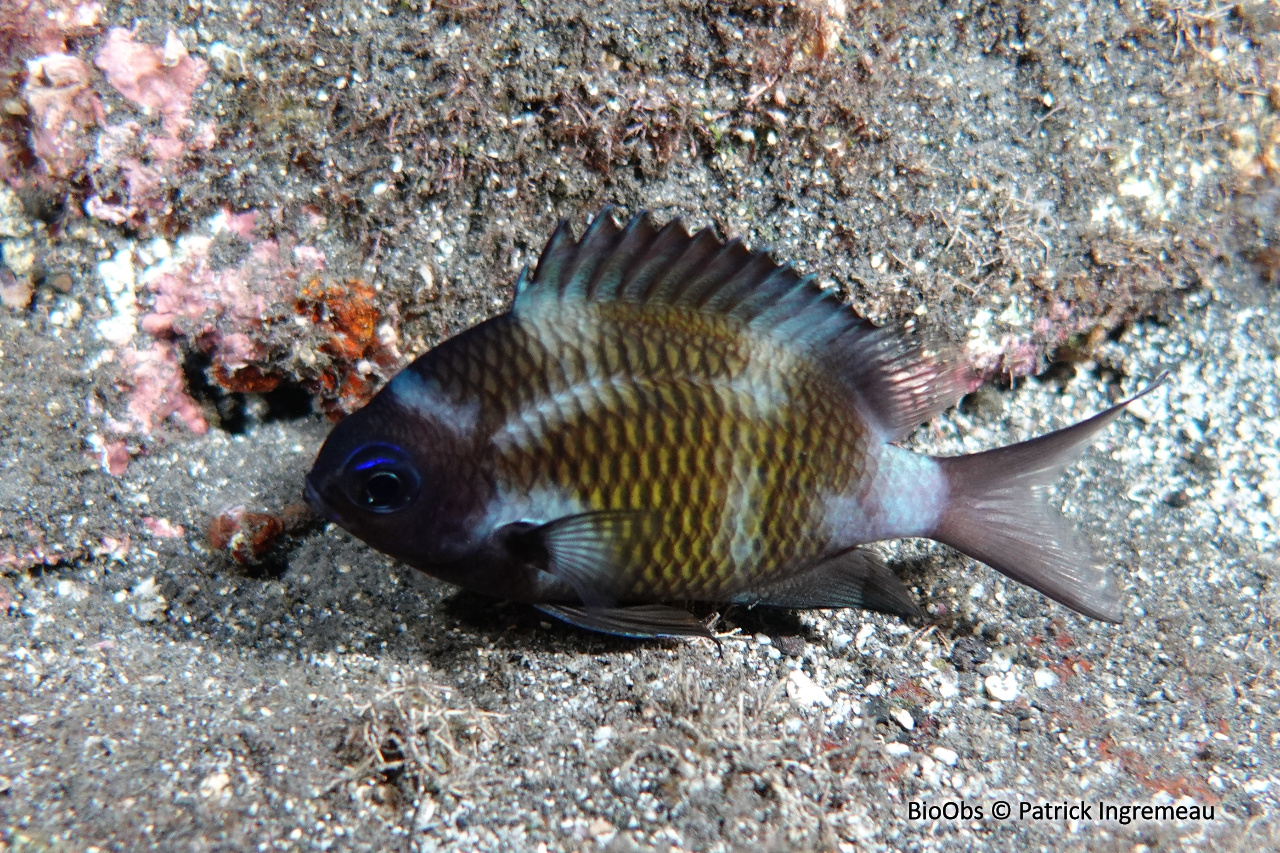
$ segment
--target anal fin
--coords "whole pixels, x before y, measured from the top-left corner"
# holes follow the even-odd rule
[[[664,605],[642,605],[623,607],[599,608],[562,605],[540,604],[534,606],[539,610],[569,624],[592,631],[633,638],[714,637],[706,624],[687,611]]]
[[[854,607],[906,617],[922,616],[910,593],[888,566],[874,554],[861,548],[853,548],[821,562],[802,573],[739,593],[732,603],[801,609]]]

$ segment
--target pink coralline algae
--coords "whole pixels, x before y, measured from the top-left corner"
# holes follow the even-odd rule
[[[121,357],[131,387],[128,406],[129,417],[140,433],[149,434],[168,417],[175,416],[197,435],[207,432],[208,424],[198,405],[187,393],[176,349],[166,342],[157,342],[145,350],[130,348],[124,350]]]
[[[178,538],[185,535],[185,530],[181,525],[175,524],[168,520],[169,519],[146,516],[141,520],[152,537],[161,539],[170,538]]]
[[[99,136],[96,153],[91,164],[91,171],[96,183],[103,191],[89,198],[85,205],[86,212],[99,219],[117,224],[127,224],[148,231],[154,219],[168,212],[169,204],[167,188],[177,160],[187,149],[186,143],[171,137],[158,137],[144,132],[139,122],[130,121],[105,128]],[[206,138],[197,133],[191,140],[192,148],[207,148],[213,145],[212,136]]]
[[[101,442],[99,453],[101,465],[105,471],[113,476],[121,476],[129,466],[130,457],[126,443],[122,439],[108,442]]]
[[[77,57],[62,53],[54,53],[27,61],[27,80],[23,87],[23,94],[30,111],[30,143],[32,151],[51,175],[60,178],[69,177],[83,166],[93,146],[86,129],[102,123],[103,112],[100,100],[90,86],[90,67]]]
[[[336,416],[358,409],[400,364],[394,315],[388,317],[378,308],[376,288],[358,280],[333,281],[324,275],[325,255],[314,247],[278,242],[256,234],[257,212],[232,213],[225,210],[212,220],[209,234],[184,237],[173,255],[144,273],[143,280],[154,299],[139,323],[141,330],[157,339],[156,347],[191,347],[209,356],[208,379],[227,392],[267,394],[288,377],[320,395],[322,406]],[[287,365],[280,341],[296,341],[301,335],[313,339],[315,356],[307,362]],[[240,243],[243,259],[233,265],[219,265],[210,255],[218,241]]]
[[[131,31],[114,27],[108,34],[106,42],[95,58],[94,64],[104,72],[109,83],[126,98],[146,110],[159,111],[166,134],[175,138],[189,123],[187,116],[191,106],[193,93],[205,80],[208,68],[204,61],[190,56],[180,39],[170,30],[162,49],[134,41]]]
[[[100,540],[100,545],[93,548],[93,555],[117,562],[125,563],[131,544],[131,538],[127,533],[119,537],[103,536]]]
[[[1000,373],[1011,378],[1034,375],[1037,370],[1037,350],[1031,342],[1011,336],[1007,336],[1003,343],[1003,350],[1000,360]]]
[[[0,177],[18,185],[29,180],[23,169],[33,155],[52,179],[68,180],[88,164],[95,192],[84,205],[87,213],[105,221],[132,226],[145,232],[155,230],[157,221],[168,212],[170,187],[179,172],[180,159],[189,152],[211,149],[217,140],[213,123],[194,125],[189,116],[194,95],[207,78],[208,64],[188,53],[180,38],[170,30],[162,47],[135,41],[131,30],[112,28],[92,61],[113,88],[145,114],[159,117],[159,129],[131,120],[106,127],[103,104],[93,85],[94,70],[85,61],[67,52],[65,38],[96,32],[101,5],[25,0],[11,17],[0,11],[0,54],[26,58],[26,80],[21,90],[31,122],[25,145],[17,140],[0,140]],[[96,138],[91,130],[102,127]]]
[[[111,433],[150,435],[167,419],[173,418],[198,434],[206,432],[209,426],[199,404],[188,393],[181,365],[181,351],[193,347],[211,358],[210,378],[227,390],[264,393],[277,387],[283,376],[267,367],[271,355],[266,344],[272,323],[295,320],[297,293],[324,268],[324,254],[308,246],[287,246],[255,235],[256,212],[234,213],[224,211],[212,219],[208,233],[181,238],[176,250],[142,274],[143,285],[154,295],[150,310],[139,319],[139,329],[155,338],[147,347],[130,347],[120,350],[121,383],[128,395],[128,420],[108,419]],[[244,258],[237,264],[218,267],[209,252],[220,239],[248,244]],[[109,470],[124,472],[120,459],[103,457]]]
[[[99,137],[93,171],[101,183],[104,177],[114,172],[119,189],[113,201],[108,201],[98,194],[93,196],[86,202],[86,212],[100,219],[117,224],[131,223],[138,226],[150,215],[163,212],[166,203],[164,194],[165,180],[161,169],[143,162],[148,159],[163,163],[159,158],[148,158],[148,140],[138,123],[131,121],[105,129]]]
[[[156,295],[152,310],[141,318],[141,329],[158,338],[188,337],[212,357],[215,375],[230,377],[262,360],[266,354],[258,340],[261,329],[272,313],[272,306],[289,304],[297,291],[299,278],[323,269],[324,255],[313,249],[298,246],[287,252],[275,241],[253,237],[256,212],[235,214],[225,211],[213,221],[214,237],[187,237],[183,260],[161,265],[147,280],[147,288]],[[226,231],[249,243],[249,254],[239,264],[215,269],[208,252],[218,233]],[[243,390],[271,390],[264,387]]]
[[[98,191],[85,204],[86,213],[105,221],[151,230],[156,218],[168,212],[168,182],[177,171],[178,160],[190,150],[210,149],[217,140],[213,125],[206,123],[193,127],[188,115],[194,93],[206,78],[208,67],[204,61],[190,56],[177,35],[170,31],[162,49],[134,41],[131,31],[114,27],[93,61],[119,93],[145,112],[159,113],[163,134],[151,133],[135,120],[104,128],[99,138],[90,171]]]
[[[93,146],[88,130],[101,121],[101,106],[96,95],[89,86],[90,70],[82,61],[68,54],[67,39],[86,36],[98,30],[102,7],[100,3],[77,3],[58,0],[5,0],[0,5],[0,55],[16,63],[26,62],[27,78],[21,92],[27,106],[30,127],[26,140],[0,139],[0,179],[22,183],[27,148],[52,176],[62,178],[80,169]]]
[[[97,30],[103,7],[97,2],[79,3],[60,0],[6,0],[0,19],[0,49],[9,57],[30,56],[67,51],[66,39],[84,36]]]

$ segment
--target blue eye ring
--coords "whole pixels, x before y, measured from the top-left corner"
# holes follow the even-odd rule
[[[416,469],[404,452],[393,445],[374,444],[364,446],[352,454],[344,467],[344,487],[348,499],[359,509],[380,514],[398,512],[410,506],[417,498],[421,481]]]

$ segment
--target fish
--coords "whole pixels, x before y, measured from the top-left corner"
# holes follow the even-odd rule
[[[636,638],[712,636],[706,622],[688,611],[691,603],[789,608],[860,608],[909,618],[923,615],[911,593],[869,543],[907,537],[935,539],[1092,619],[1120,624],[1124,614],[1117,582],[1077,531],[1046,500],[1047,488],[1139,394],[1075,425],[1021,443],[963,456],[934,457],[899,446],[913,429],[957,402],[975,383],[971,370],[930,338],[870,322],[809,276],[706,227],[692,235],[678,217],[660,226],[645,212],[620,226],[608,208],[595,217],[580,239],[561,221],[533,269],[520,272],[511,309],[447,339],[403,368],[364,407],[333,427],[305,480],[305,497],[314,510],[382,553],[457,587],[530,605],[580,628]]]

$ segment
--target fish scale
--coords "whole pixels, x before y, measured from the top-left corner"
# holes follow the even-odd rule
[[[560,313],[553,322],[529,324],[515,334],[478,336],[473,346],[457,353],[450,384],[459,389],[476,383],[477,370],[484,373],[483,387],[495,433],[522,419],[520,412],[563,397],[552,418],[541,416],[523,451],[498,456],[499,476],[519,492],[552,485],[566,491],[587,510],[657,510],[667,523],[656,538],[628,545],[621,588],[630,596],[660,595],[688,599],[725,596],[750,583],[785,572],[821,549],[811,528],[816,496],[843,485],[841,474],[865,480],[857,465],[873,466],[862,422],[851,412],[852,400],[837,408],[829,402],[847,395],[806,364],[800,381],[829,387],[805,395],[807,408],[784,401],[777,418],[766,417],[756,400],[778,398],[787,379],[775,366],[795,362],[772,354],[769,341],[755,341],[756,360],[745,355],[741,331],[726,329],[711,316],[673,324],[646,316],[634,323],[635,306],[612,306],[603,318]],[[595,352],[583,349],[582,327],[599,327]],[[745,562],[734,558],[734,538],[756,545]],[[706,497],[677,514],[669,510],[695,491]],[[598,466],[604,457],[626,471],[616,478]],[[546,385],[541,395],[530,392],[539,385],[524,373],[535,372]],[[643,407],[635,395],[641,382],[651,390]],[[722,389],[735,375],[743,386],[736,394]],[[767,468],[748,485],[745,469]],[[792,453],[776,455],[776,446],[792,447]],[[623,398],[608,399],[609,391],[621,393]]]
[[[910,453],[895,443],[971,387],[969,371],[946,356],[946,347],[872,324],[787,266],[705,229],[692,236],[678,220],[659,227],[642,214],[620,229],[606,211],[577,240],[563,223],[551,237],[532,275],[521,273],[512,309],[440,344],[397,375],[366,407],[333,429],[307,479],[307,499],[316,509],[369,543],[432,575],[463,587],[526,602],[582,627],[634,636],[707,636],[708,628],[688,612],[666,603],[690,600],[783,607],[859,607],[918,617],[912,595],[865,543],[921,535],[942,541],[1094,619],[1121,620],[1118,586],[1061,517],[1043,501],[1044,490],[1127,403],[1039,439],[968,456],[941,458]]]
[[[812,405],[804,412],[785,399],[770,415],[756,401],[777,397],[784,378],[772,369],[768,343],[759,340],[755,363],[742,355],[741,335],[709,334],[707,329],[629,323],[625,306],[614,306],[607,319],[563,313],[553,322],[532,324],[504,341],[520,341],[540,355],[533,359],[512,351],[502,354],[518,367],[544,360],[566,368],[548,373],[556,379],[545,398],[563,399],[514,452],[498,454],[499,477],[525,492],[551,485],[569,494],[587,510],[656,510],[666,522],[657,538],[628,544],[622,588],[627,596],[664,595],[686,598],[726,595],[754,580],[767,578],[813,556],[812,520],[816,495],[839,486],[838,474],[849,470],[847,457],[866,456],[858,420],[833,405]],[[497,412],[495,433],[511,427],[524,409],[542,402],[526,392],[532,383],[509,368],[489,403]],[[575,326],[596,326],[596,351],[583,351]],[[498,362],[487,340],[473,357],[490,367]],[[746,551],[746,562],[735,557],[734,538],[761,545]],[[725,387],[735,373],[748,378],[737,390]],[[839,398],[841,390],[830,386],[814,399]],[[768,451],[783,444],[795,450],[781,455]],[[649,484],[636,494],[634,482]],[[732,344],[719,349],[707,342]]]

